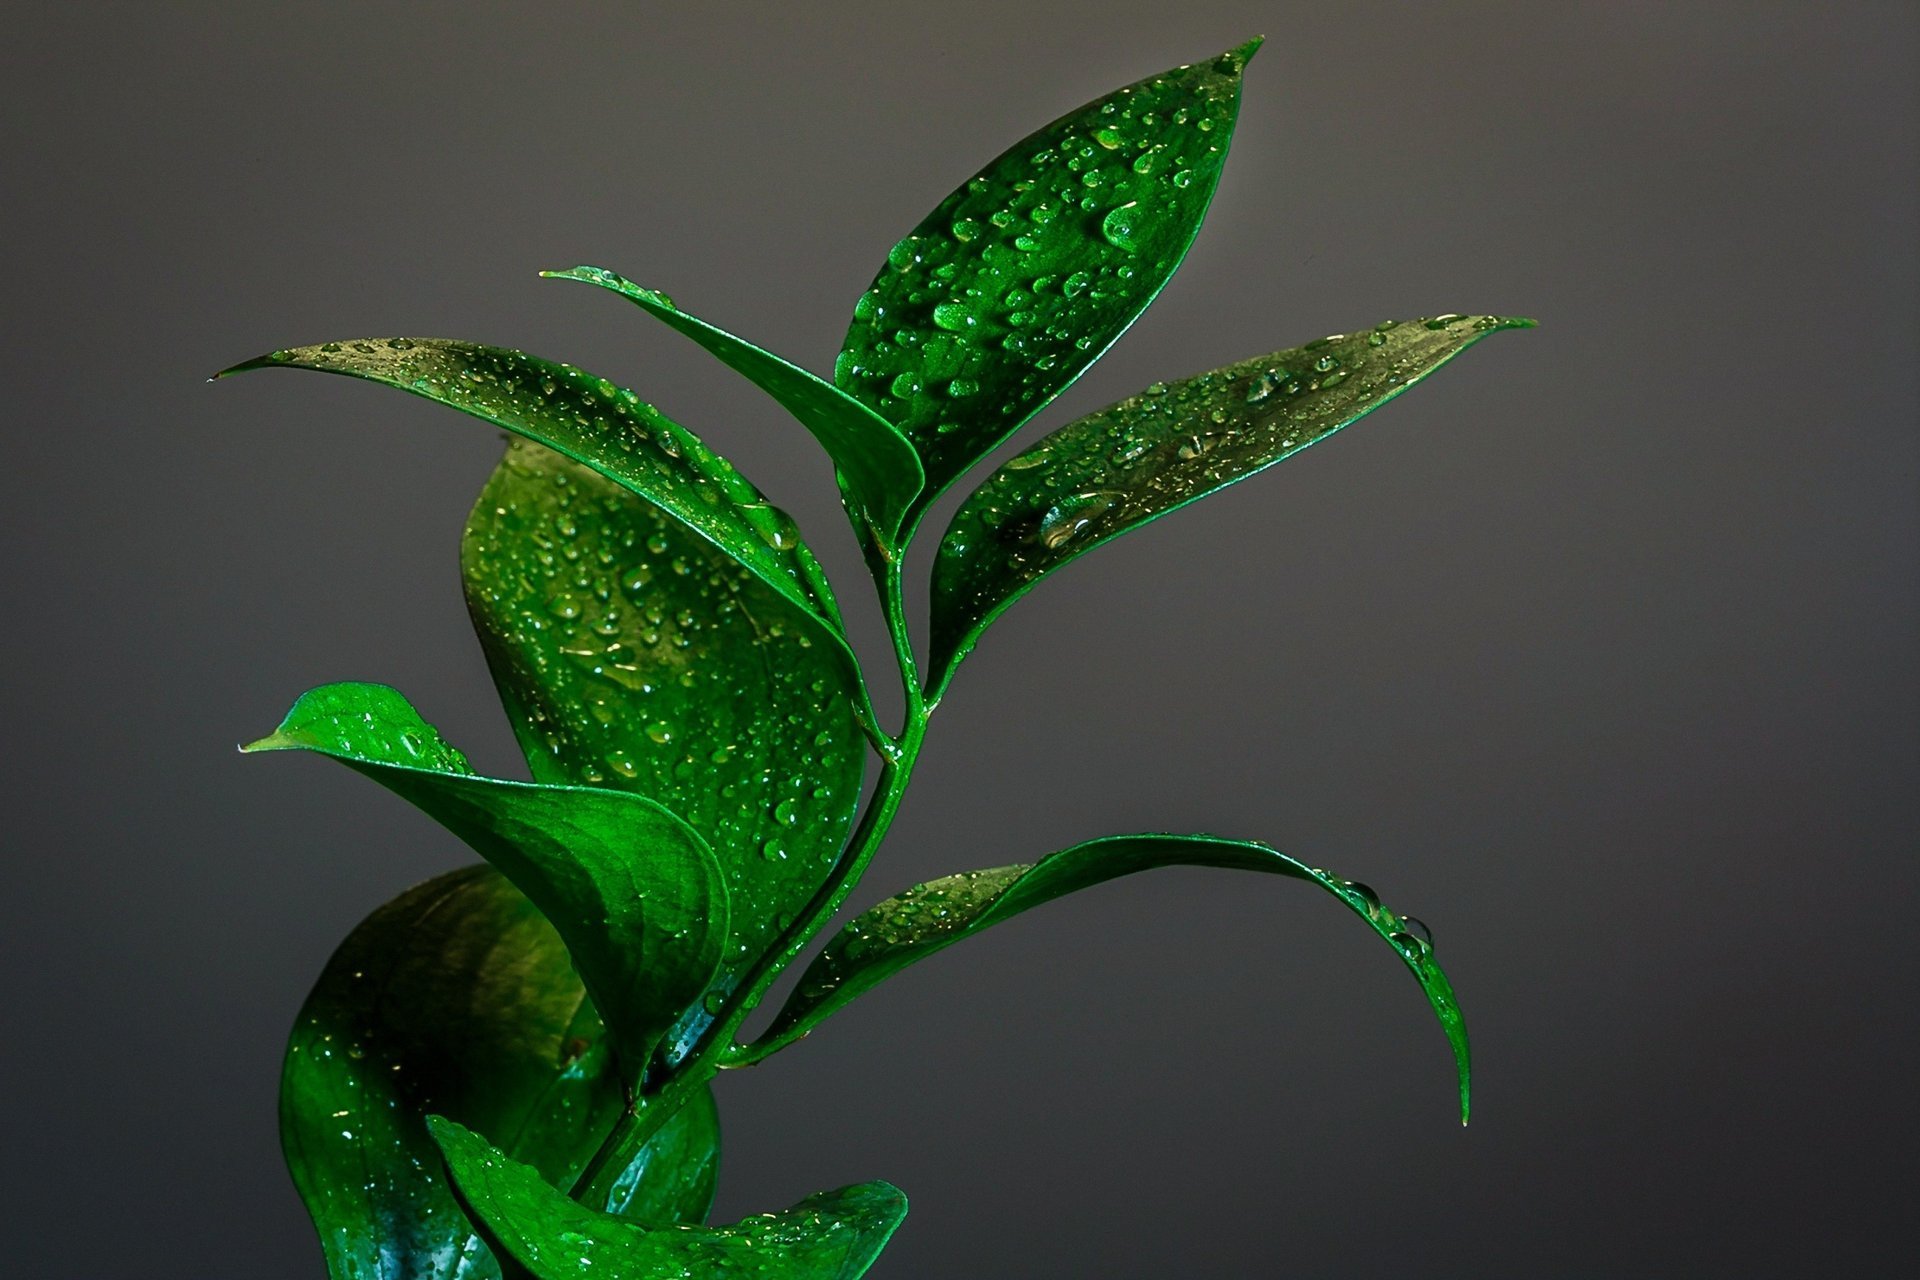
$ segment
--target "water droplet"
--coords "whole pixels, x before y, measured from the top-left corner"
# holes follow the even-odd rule
[[[667,744],[673,740],[673,732],[671,726],[663,721],[654,721],[647,726],[645,731],[648,738],[657,744]]]
[[[1448,313],[1426,320],[1423,326],[1429,330],[1437,331],[1446,329],[1450,325],[1465,320],[1465,316],[1455,313]]]
[[[888,262],[896,271],[908,271],[919,259],[919,254],[912,236],[897,243],[888,252]]]
[[[778,862],[786,860],[788,853],[785,845],[777,836],[765,841],[761,848],[762,855],[768,862]]]
[[[629,779],[637,777],[639,772],[639,768],[636,762],[624,751],[617,750],[607,754],[606,763],[616,774]]]
[[[1069,298],[1075,297],[1086,289],[1091,282],[1092,277],[1089,273],[1082,271],[1071,274],[1062,282],[1061,289],[1063,294]]]
[[[977,220],[967,217],[962,217],[954,220],[951,227],[952,233],[956,240],[963,242],[970,242],[977,238],[981,231],[981,225]]]
[[[935,324],[944,329],[955,332],[963,332],[975,323],[975,318],[965,305],[955,302],[949,301],[938,304],[934,307],[932,317]]]
[[[1101,231],[1104,238],[1115,247],[1128,252],[1134,251],[1140,226],[1140,217],[1137,201],[1130,201],[1109,211],[1101,223]]]
[[[902,399],[909,399],[918,394],[922,385],[915,375],[903,372],[895,377],[892,381],[889,388],[892,395]]]
[[[976,394],[980,388],[978,382],[969,378],[955,378],[947,384],[947,393],[956,398],[963,398]]]
[[[1096,131],[1093,135],[1094,139],[1101,146],[1109,150],[1117,149],[1124,144],[1124,140],[1118,132],[1110,128],[1103,128]]]
[[[1176,172],[1172,177],[1173,186],[1184,189],[1190,186],[1194,177],[1192,171],[1183,169]]]

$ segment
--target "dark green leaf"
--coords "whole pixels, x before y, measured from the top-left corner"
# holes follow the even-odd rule
[[[710,543],[734,558],[799,607],[857,671],[830,587],[791,519],[772,504],[725,460],[634,393],[570,365],[552,363],[522,352],[445,339],[393,338],[336,342],[278,351],[226,370],[221,376],[257,368],[298,368],[340,374],[392,386],[468,413],[574,458],[654,503]]]
[[[1128,86],[1070,113],[1015,145],[946,199],[889,254],[888,262],[860,300],[834,372],[837,385],[900,426],[921,454],[928,485],[913,508],[922,509],[1072,382],[1120,336],[1170,278],[1197,233],[1220,175],[1237,114],[1242,72],[1258,40],[1206,62],[1180,67]]]
[[[489,867],[467,867],[416,887],[372,914],[339,947],[302,1009],[291,1036],[282,1076],[281,1131],[290,1171],[317,1228],[333,1280],[489,1280],[499,1272],[458,1211],[424,1118],[432,1110],[504,1136],[512,1156],[561,1184],[573,1179],[622,1109],[622,1088],[602,1039],[602,1027],[556,933],[526,898]],[[710,1094],[705,1093],[660,1131],[625,1172],[615,1205],[652,1221],[701,1221],[711,1202],[719,1132]]]
[[[1390,943],[1422,986],[1451,1044],[1456,1061],[1464,1123],[1469,1099],[1469,1052],[1465,1026],[1447,978],[1435,961],[1423,927],[1385,909],[1367,886],[1339,878],[1258,843],[1210,836],[1156,834],[1108,837],[1061,850],[1038,862],[958,874],[923,884],[879,904],[852,920],[816,957],[766,1035],[744,1053],[753,1060],[794,1041],[863,992],[912,963],[1021,912],[1064,895],[1124,875],[1166,866],[1191,865],[1272,873],[1309,881],[1332,893]]]
[[[615,291],[685,335],[765,391],[818,439],[838,469],[851,512],[872,529],[881,546],[892,550],[907,508],[924,486],[924,474],[915,449],[891,423],[818,376],[683,311],[667,295],[639,286],[615,273],[597,267],[583,266],[564,271],[543,273],[553,278],[582,281]]]
[[[538,1171],[510,1158],[462,1125],[437,1117],[429,1122],[468,1212],[496,1254],[514,1259],[533,1280],[573,1280],[602,1275],[614,1280],[704,1280],[708,1277],[750,1276],[781,1280],[854,1280],[866,1272],[906,1213],[905,1196],[885,1182],[870,1182],[812,1196],[783,1212],[751,1217],[728,1227],[655,1226],[598,1213],[572,1202],[545,1182]]]
[[[322,686],[302,696],[275,733],[248,746],[248,751],[302,749],[329,755],[386,786],[446,826],[505,874],[554,923],[603,1019],[625,1079],[634,1083],[666,1030],[706,990],[727,942],[727,890],[717,864],[697,832],[652,800],[625,792],[513,782],[476,777],[465,760],[395,691],[384,686],[352,683]]]
[[[535,781],[630,790],[670,807],[706,839],[727,878],[733,936],[709,997],[717,1002],[810,898],[842,847],[859,801],[866,750],[853,718],[847,670],[783,597],[654,507],[599,475],[538,445],[513,441],[470,515],[461,553],[469,609]],[[669,1058],[676,1057],[712,1018],[697,1004],[669,1038]]]
[[[1262,356],[1147,391],[1062,427],[1004,464],[958,510],[939,548],[932,585],[932,654],[935,698],[988,624],[1046,573],[1116,536],[1258,472],[1329,435],[1388,401],[1490,332],[1533,324],[1520,318],[1444,316],[1425,321],[1395,322]]]

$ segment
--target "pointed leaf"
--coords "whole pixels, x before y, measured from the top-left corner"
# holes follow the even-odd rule
[[[817,889],[845,841],[860,795],[867,749],[854,721],[847,670],[787,600],[655,507],[587,468],[538,445],[515,441],[473,507],[461,551],[467,605],[535,781],[633,791],[669,807],[706,839],[726,877],[734,942],[715,975],[709,999],[717,1003]],[[698,1001],[668,1038],[667,1059],[676,1058],[712,1019]]]
[[[913,508],[918,512],[1068,386],[1119,337],[1171,277],[1197,232],[1218,181],[1237,115],[1242,72],[1258,40],[1206,62],[1172,69],[1091,102],[1016,144],[947,198],[889,254],[888,261],[858,304],[834,373],[837,385],[897,424],[921,453],[928,484]]]
[[[1332,893],[1391,944],[1423,988],[1453,1048],[1458,1073],[1463,1123],[1467,1113],[1470,1063],[1465,1024],[1446,977],[1435,961],[1423,926],[1385,909],[1367,886],[1339,878],[1258,843],[1211,836],[1153,834],[1102,838],[1059,851],[1034,864],[1015,865],[959,874],[923,884],[876,905],[847,924],[812,962],[766,1035],[745,1052],[752,1061],[792,1042],[860,994],[914,962],[1026,910],[1078,890],[1125,875],[1165,866],[1190,865],[1272,873],[1308,881]]]
[[[585,266],[544,274],[552,278],[581,281],[615,291],[686,336],[761,388],[815,436],[838,468],[851,513],[868,525],[881,545],[892,550],[907,508],[924,486],[924,475],[916,450],[892,423],[818,376],[679,309],[668,295],[643,287],[602,268]]]
[[[245,750],[309,749],[335,758],[406,798],[471,845],[541,909],[564,940],[596,1007],[607,1022],[612,1048],[627,1081],[634,1082],[666,1030],[707,987],[727,942],[727,892],[720,871],[699,835],[668,810],[642,797],[618,791],[549,786],[481,778],[397,692],[385,686],[347,683],[323,686],[302,695],[278,730]]]
[[[461,1217],[424,1120],[430,1109],[502,1135],[512,1156],[557,1183],[571,1182],[624,1108],[599,1021],[558,937],[537,909],[492,868],[477,865],[450,872],[405,893],[368,917],[338,948],[295,1021],[280,1085],[281,1133],[290,1171],[317,1229],[333,1280],[489,1280],[499,1274],[486,1249]],[[615,1204],[636,1216],[656,1221],[701,1221],[711,1203],[718,1142],[717,1117],[707,1092],[661,1129],[624,1174]]]
[[[1425,321],[1389,322],[1369,331],[1332,337],[1238,363],[1173,384],[1163,384],[1062,427],[1004,464],[958,509],[938,551],[932,587],[932,648],[936,698],[989,623],[1048,572],[1121,534],[1269,467],[1368,414],[1494,330],[1532,326],[1527,319],[1445,316]]]
[[[639,1280],[643,1277],[763,1276],[780,1280],[854,1280],[866,1272],[906,1213],[905,1196],[885,1182],[870,1182],[812,1196],[780,1213],[753,1216],[728,1227],[709,1228],[646,1224],[597,1213],[575,1203],[547,1184],[536,1170],[510,1158],[461,1124],[437,1117],[429,1122],[468,1212],[504,1265],[509,1257],[533,1280],[576,1280],[584,1275]]]
[[[226,370],[219,377],[262,367],[307,369],[353,377],[395,387],[449,406],[561,452],[653,502],[712,545],[727,553],[800,608],[857,671],[857,664],[843,636],[839,611],[823,573],[792,522],[725,460],[633,392],[570,365],[552,363],[523,352],[446,339],[392,338],[329,343],[277,351]]]

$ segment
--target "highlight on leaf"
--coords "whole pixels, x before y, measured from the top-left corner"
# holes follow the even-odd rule
[[[858,303],[835,370],[835,384],[898,425],[921,454],[928,484],[914,505],[914,516],[1075,380],[1120,336],[1170,279],[1197,233],[1218,182],[1237,115],[1242,73],[1260,43],[1256,39],[1204,62],[1173,68],[1092,101],[1015,144],[947,197],[897,245]]]
[[[1169,866],[1198,866],[1275,874],[1306,881],[1335,896],[1390,944],[1420,985],[1442,1026],[1455,1057],[1463,1124],[1469,1112],[1470,1056],[1464,1020],[1422,924],[1384,908],[1371,888],[1313,867],[1258,842],[1203,835],[1152,834],[1105,837],[1055,852],[1035,864],[1019,864],[957,874],[922,884],[884,901],[849,922],[814,959],[764,1037],[736,1054],[732,1065],[747,1065],[792,1043],[861,994],[910,965],[1002,921],[1062,896],[1126,875]]]
[[[1532,326],[1528,319],[1448,314],[1425,320],[1381,323],[1368,330],[1330,336],[1147,390],[1060,428],[1003,464],[958,509],[940,545],[933,576],[930,698],[936,701],[988,625],[1044,575],[1117,536],[1259,472],[1366,416],[1492,332]]]
[[[705,842],[678,817],[646,798],[619,791],[513,782],[475,776],[466,762],[396,691],[384,686],[348,683],[323,686],[302,696],[275,733],[245,747],[245,751],[306,750],[330,756],[382,784],[440,822],[494,865],[554,923],[609,1030],[613,1052],[628,1083],[636,1082],[662,1036],[707,987],[729,940],[726,884]]]
[[[537,1171],[507,1156],[476,1133],[450,1120],[434,1117],[428,1124],[442,1151],[464,1208],[505,1268],[509,1260],[535,1280],[577,1280],[581,1276],[646,1277],[764,1276],[781,1280],[855,1280],[867,1271],[907,1212],[905,1196],[885,1182],[869,1182],[811,1196],[783,1212],[753,1216],[726,1227],[642,1223],[593,1211],[572,1201],[545,1182]]]

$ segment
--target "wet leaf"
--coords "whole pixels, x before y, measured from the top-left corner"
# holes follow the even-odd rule
[[[1312,867],[1262,844],[1211,836],[1151,834],[1103,838],[1061,850],[1040,861],[959,874],[923,884],[876,905],[847,924],[812,962],[766,1035],[745,1052],[753,1060],[792,1042],[859,995],[914,962],[1030,908],[1120,876],[1166,866],[1189,865],[1271,873],[1308,881],[1331,893],[1387,940],[1421,985],[1448,1038],[1456,1060],[1463,1124],[1469,1100],[1469,1048],[1464,1022],[1446,976],[1436,962],[1423,925],[1383,908],[1370,888]]]
[[[1072,112],[1013,146],[947,198],[900,243],[859,301],[835,371],[835,384],[898,425],[921,453],[928,485],[913,507],[916,513],[1066,388],[1119,337],[1171,277],[1197,232],[1218,181],[1236,119],[1242,72],[1258,40],[1206,62],[1180,67],[1130,85]]]
[[[932,686],[936,699],[987,625],[1042,576],[1108,540],[1269,467],[1373,411],[1492,331],[1532,326],[1527,319],[1445,316],[1423,321],[1393,322],[1262,356],[1147,391],[1062,427],[1001,466],[957,511],[939,548],[932,584]]]
[[[571,1182],[623,1108],[621,1085],[605,1047],[601,1025],[557,935],[539,912],[494,869],[478,865],[448,873],[406,892],[368,917],[336,951],[296,1020],[281,1078],[281,1133],[289,1168],[317,1229],[333,1280],[493,1280],[499,1269],[459,1212],[424,1120],[430,1110],[505,1136],[511,1155],[554,1182]],[[611,1207],[653,1221],[702,1221],[712,1200],[719,1128],[710,1093],[703,1093],[656,1135],[626,1172]]]
[[[866,524],[882,547],[892,550],[908,507],[924,486],[924,475],[915,449],[893,424],[818,376],[683,311],[667,295],[639,286],[615,273],[597,267],[583,266],[564,271],[542,273],[554,278],[581,281],[615,291],[686,336],[761,388],[815,436],[837,467],[849,510],[859,524]]]
[[[352,683],[322,686],[302,696],[275,733],[250,745],[248,751],[299,749],[329,755],[386,786],[440,822],[494,865],[545,914],[565,942],[587,990],[608,1026],[611,1049],[628,1083],[635,1082],[664,1033],[707,988],[728,940],[726,884],[703,840],[688,825],[652,800],[624,792],[515,782],[477,777],[463,758],[395,691],[384,686]]]
[[[429,1122],[468,1212],[496,1254],[513,1259],[532,1280],[577,1280],[584,1276],[605,1276],[615,1280],[698,1280],[721,1276],[766,1277],[770,1280],[854,1280],[866,1272],[906,1213],[905,1197],[888,1183],[870,1182],[812,1196],[783,1212],[750,1217],[730,1226],[713,1228],[646,1224],[594,1212],[567,1199],[544,1181],[538,1171],[510,1158],[464,1126],[437,1117]]]
[[[733,938],[707,998],[716,1004],[812,895],[844,843],[860,794],[867,749],[853,718],[848,671],[786,599],[655,507],[595,472],[540,446],[515,440],[475,503],[461,548],[467,605],[535,781],[632,791],[668,806],[706,839],[726,877]],[[712,1019],[704,1003],[697,1001],[669,1038],[668,1060],[676,1058]]]
[[[392,338],[336,342],[277,351],[226,370],[219,377],[258,368],[307,369],[349,376],[395,387],[462,411],[574,458],[651,502],[741,564],[798,607],[857,673],[857,663],[844,639],[839,612],[822,570],[790,520],[725,460],[633,392],[570,365],[557,364],[517,351],[446,339]]]

